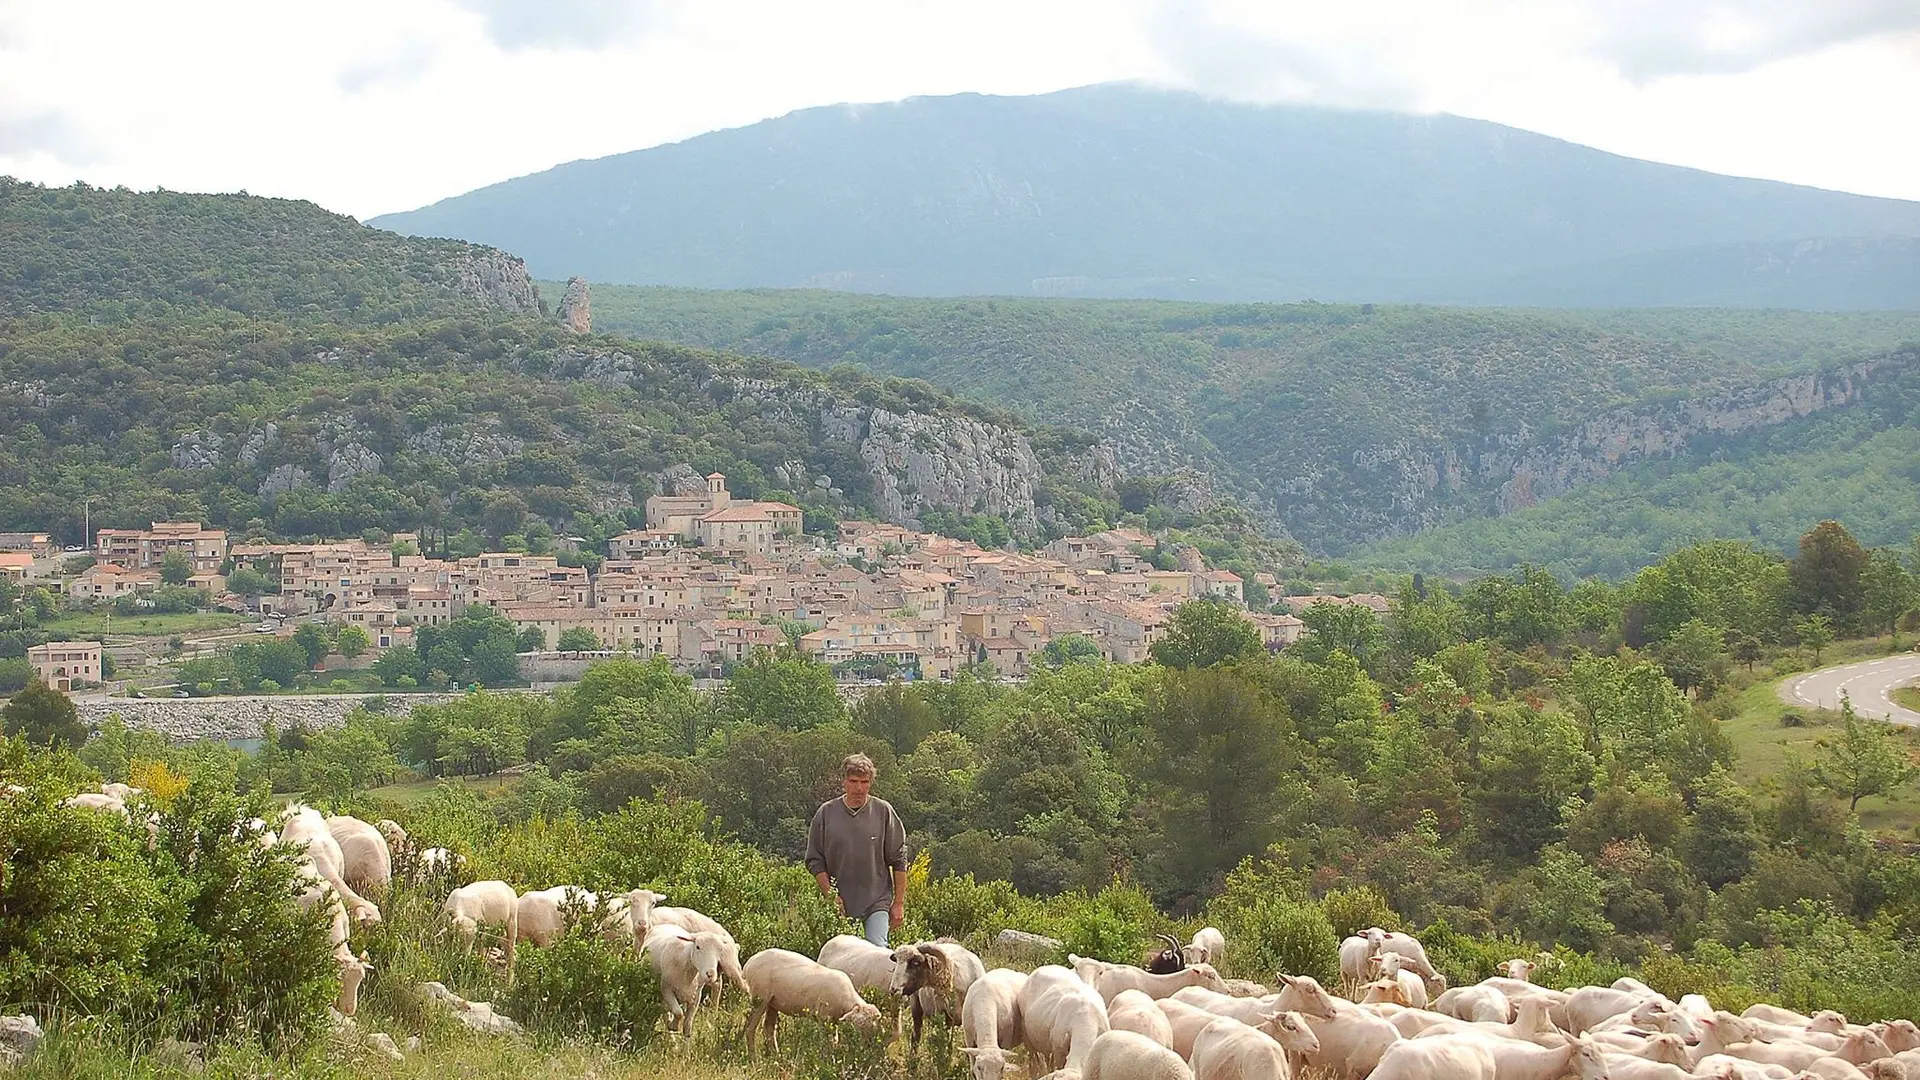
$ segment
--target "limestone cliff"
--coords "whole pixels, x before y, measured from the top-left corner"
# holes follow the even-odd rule
[[[576,276],[569,279],[558,305],[556,314],[559,323],[578,335],[592,332],[592,320],[590,302],[590,290],[586,279]]]

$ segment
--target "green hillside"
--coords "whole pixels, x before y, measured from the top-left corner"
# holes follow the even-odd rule
[[[1910,371],[1854,409],[1801,420],[1740,437],[1706,440],[1670,461],[1637,467],[1513,515],[1454,523],[1413,536],[1371,544],[1352,553],[1353,560],[1368,567],[1462,574],[1502,571],[1526,563],[1546,566],[1565,577],[1622,577],[1685,545],[1711,538],[1744,539],[1766,550],[1790,554],[1809,520],[1844,519],[1866,546],[1906,546],[1920,531],[1920,373]]]
[[[565,164],[373,221],[398,232],[487,242],[523,255],[538,276],[708,288],[815,287],[888,294],[1147,297],[1221,301],[1534,303],[1535,274],[1557,283],[1572,306],[1615,304],[1612,261],[1638,257],[1647,303],[1767,307],[1920,308],[1920,295],[1874,286],[1883,271],[1911,282],[1920,254],[1912,245],[1866,257],[1831,255],[1822,272],[1755,276],[1744,262],[1712,256],[1717,246],[1920,236],[1920,204],[1714,174],[1623,157],[1471,118],[1230,102],[1140,85],[1105,84],[1024,98],[969,94],[817,108],[656,148]]]
[[[1598,417],[1734,392],[1784,375],[1837,369],[1920,340],[1920,314],[1719,311],[1551,311],[1355,305],[1207,305],[1164,302],[898,298],[817,292],[719,292],[595,286],[595,326],[615,332],[915,378],[1042,419],[1063,419],[1113,438],[1135,472],[1152,475],[1197,469],[1317,551],[1341,553],[1360,543],[1495,513],[1514,459]],[[1815,512],[1788,508],[1779,528],[1802,526]]]
[[[878,512],[860,443],[876,410],[929,417],[935,452],[947,452],[946,434],[970,423],[1001,434],[997,454],[1026,440],[1035,456],[1023,464],[1047,506],[1022,511],[1060,529],[1094,523],[1116,506],[1112,493],[1072,478],[1086,442],[906,381],[848,372],[828,375],[774,360],[741,358],[689,347],[576,336],[539,317],[539,295],[515,257],[461,243],[404,240],[297,201],[44,187],[0,181],[0,446],[0,529],[47,529],[78,543],[84,511],[96,528],[192,518],[254,534],[302,538],[417,529],[470,546],[569,534],[594,539],[633,526],[635,507],[671,481],[664,469],[722,470],[742,496],[783,498],[807,508],[814,526]],[[935,505],[922,507],[965,516],[979,507]]]

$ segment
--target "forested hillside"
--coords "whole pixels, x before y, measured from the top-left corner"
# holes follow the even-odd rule
[[[890,512],[972,515],[992,506],[1022,532],[1074,528],[1119,516],[1111,470],[1095,466],[1091,439],[1050,430],[904,380],[844,372],[828,376],[778,361],[575,335],[538,317],[540,298],[515,257],[455,242],[403,240],[302,203],[244,197],[44,188],[0,183],[0,394],[10,422],[0,431],[0,529],[51,530],[77,543],[85,509],[96,527],[188,518],[265,536],[312,537],[423,529],[429,541],[467,531],[463,544],[541,543],[554,534],[600,538],[636,525],[635,508],[688,469],[724,471],[739,496],[780,498],[808,509],[812,527],[888,510],[875,495],[888,469],[917,468],[916,454],[962,475],[984,477],[990,490],[966,495],[923,484]],[[914,431],[911,451],[886,449],[907,426]]]
[[[1612,261],[1633,258],[1636,303],[1845,308],[1920,307],[1920,296],[1896,286],[1915,279],[1920,249],[1872,242],[1920,236],[1920,205],[1709,173],[1621,157],[1517,129],[1460,117],[1237,103],[1139,85],[1107,84],[1030,97],[954,96],[812,109],[651,149],[563,165],[372,222],[404,233],[480,240],[524,255],[539,276],[709,288],[810,287],[915,295],[1110,296],[1232,301],[1414,302],[1620,304],[1622,270]],[[1721,248],[1814,240],[1827,243],[1822,259],[1774,272]]]
[[[1317,551],[1339,553],[1366,541],[1519,509],[1624,466],[1676,470],[1705,453],[1734,467],[1775,422],[1817,409],[1838,417],[1912,359],[1898,347],[1920,339],[1920,315],[1704,311],[1587,312],[1332,305],[1210,305],[1117,301],[933,300],[806,292],[709,292],[601,287],[596,293],[596,325],[617,332],[918,378],[1044,419],[1063,418],[1107,434],[1130,469],[1147,476],[1199,472],[1222,493],[1236,495]],[[1826,506],[1783,498],[1765,507],[1766,521],[1731,533],[1777,539],[1792,535]],[[1672,545],[1660,542],[1646,551],[1590,564],[1613,572],[1644,563]],[[1874,430],[1904,425],[1902,410],[1887,405],[1862,413]],[[1703,520],[1660,537],[1717,535],[1724,522]],[[1920,528],[1920,510],[1902,509],[1896,529]],[[1493,553],[1454,551],[1464,568]],[[1817,440],[1782,453],[1817,452]]]

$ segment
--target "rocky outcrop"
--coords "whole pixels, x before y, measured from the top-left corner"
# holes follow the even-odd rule
[[[1677,456],[1700,436],[1731,435],[1785,423],[1817,412],[1856,404],[1877,375],[1897,366],[1887,360],[1874,360],[1835,371],[1797,375],[1706,398],[1606,414],[1546,442],[1526,448],[1511,458],[1495,453],[1483,458],[1481,475],[1499,484],[1495,507],[1502,514],[1531,506],[1635,463]]]
[[[1039,463],[1025,435],[969,418],[828,405],[822,412],[823,428],[855,433],[859,456],[873,481],[875,507],[887,520],[912,523],[929,510],[940,509],[963,513],[982,513],[1006,519],[1015,533],[1030,533],[1037,528],[1034,488],[1041,476]]]
[[[312,485],[312,477],[305,469],[293,464],[281,464],[268,471],[258,487],[258,494],[265,498],[288,491]]]
[[[586,279],[576,276],[568,280],[556,311],[558,321],[574,333],[584,335],[592,332],[592,321],[590,305],[590,290]]]
[[[217,432],[198,430],[183,435],[169,451],[169,458],[175,468],[187,470],[203,470],[215,468],[220,464],[224,440]]]
[[[351,442],[335,447],[329,455],[327,489],[331,494],[344,490],[354,477],[367,474],[378,474],[382,463],[380,456],[369,448],[357,442]]]
[[[454,258],[450,267],[454,291],[464,297],[478,301],[486,306],[515,314],[538,315],[542,309],[538,291],[522,259],[493,248],[467,244],[460,255]]]

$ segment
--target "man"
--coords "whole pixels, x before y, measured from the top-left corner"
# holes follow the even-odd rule
[[[843,761],[843,795],[821,805],[811,821],[805,862],[824,896],[830,897],[840,913],[862,922],[866,940],[886,947],[890,930],[903,920],[908,865],[904,829],[892,805],[870,795],[876,766],[865,754],[853,754]]]

